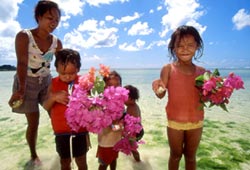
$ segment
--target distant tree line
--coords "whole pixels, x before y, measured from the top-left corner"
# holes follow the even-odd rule
[[[16,67],[11,65],[1,65],[0,67],[0,71],[12,71],[16,70]]]

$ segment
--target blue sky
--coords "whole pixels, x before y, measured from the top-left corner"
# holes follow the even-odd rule
[[[169,62],[167,46],[171,34],[176,27],[185,24],[195,26],[199,31],[203,38],[205,47],[203,56],[197,64],[207,67],[220,67],[233,68],[238,67],[250,68],[250,0],[141,0],[55,0],[61,9],[62,13],[60,24],[54,34],[60,38],[65,48],[73,48],[80,52],[82,60],[82,68],[96,67],[101,63],[108,65],[114,68],[159,68]],[[33,14],[34,7],[37,1],[25,0],[1,0],[0,7],[0,65],[5,64],[16,65],[14,39],[17,32],[25,28],[32,28],[36,26]]]

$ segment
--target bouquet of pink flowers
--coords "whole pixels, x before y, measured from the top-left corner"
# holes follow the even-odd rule
[[[95,76],[96,68],[91,68],[87,74],[80,77],[79,80],[79,84],[75,84],[74,87],[75,88],[70,98],[67,109],[65,113],[66,118],[69,125],[73,131],[77,132],[81,128],[86,128],[89,132],[98,133],[104,128],[111,125],[114,120],[121,118],[124,108],[124,103],[128,98],[128,90],[122,87],[114,87],[112,86],[104,89],[105,84],[102,78],[109,75],[109,67],[100,64],[100,71],[99,69],[100,76]]]
[[[201,75],[196,78],[196,85],[200,91],[200,97],[201,95],[200,101],[202,105],[202,108],[207,107],[206,103],[209,103],[209,107],[216,105],[216,106],[220,106],[223,110],[228,111],[226,106],[229,102],[229,98],[230,98],[234,90],[243,89],[244,89],[244,83],[241,78],[241,77],[234,74],[235,73],[230,73],[229,76],[224,78],[220,76],[218,69],[214,69],[216,70],[212,73],[208,71]]]
[[[126,114],[123,121],[124,128],[123,129],[123,138],[119,141],[118,141],[114,147],[114,148],[116,151],[120,151],[126,154],[127,155],[129,155],[133,152],[131,151],[136,151],[138,148],[138,144],[142,144],[145,142],[143,141],[137,141],[136,139],[136,135],[142,130],[142,126],[140,122],[140,117],[135,117],[128,114]]]

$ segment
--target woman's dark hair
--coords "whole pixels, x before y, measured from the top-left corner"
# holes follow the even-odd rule
[[[196,55],[194,57],[195,60],[199,59],[203,54],[204,44],[203,46],[203,41],[199,33],[196,28],[192,27],[194,26],[188,26],[184,25],[179,27],[178,27],[175,32],[171,35],[171,39],[168,46],[168,50],[170,55],[170,58],[174,60],[177,60],[174,49],[175,49],[176,44],[179,44],[180,40],[184,37],[188,35],[192,35],[194,38],[196,42],[198,47]]]
[[[76,68],[80,69],[81,65],[81,61],[80,61],[81,59],[79,53],[77,51],[70,49],[62,49],[60,50],[55,53],[55,58],[56,56],[55,62],[54,64],[56,68],[58,67],[58,63],[60,63],[64,65],[66,68],[66,66],[69,62],[75,65],[76,67]]]
[[[50,13],[52,9],[56,9],[58,11],[59,15],[60,16],[61,16],[61,12],[57,4],[57,3],[54,2],[49,0],[40,0],[35,7],[35,10],[34,14],[35,12],[34,16],[37,23],[38,23],[38,18],[39,16],[43,16],[47,11],[50,11]]]
[[[131,85],[127,85],[123,87],[126,88],[128,91],[129,89],[129,95],[128,93],[129,97],[130,98],[134,100],[138,100],[140,96],[139,95],[139,90],[135,87]]]
[[[119,79],[121,86],[122,84],[122,79],[120,75],[117,71],[112,71],[110,72],[108,77],[103,77],[103,81],[106,83],[108,83],[106,82],[112,78],[113,77],[117,77]]]

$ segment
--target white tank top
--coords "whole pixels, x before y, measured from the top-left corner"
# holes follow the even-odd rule
[[[27,72],[28,76],[35,77],[45,77],[49,75],[50,73],[50,64],[53,59],[53,56],[56,50],[57,46],[57,37],[53,35],[52,34],[53,38],[52,43],[50,47],[47,52],[43,53],[39,48],[36,43],[32,34],[30,30],[26,29],[24,31],[26,32],[29,38],[28,53],[28,68]]]

